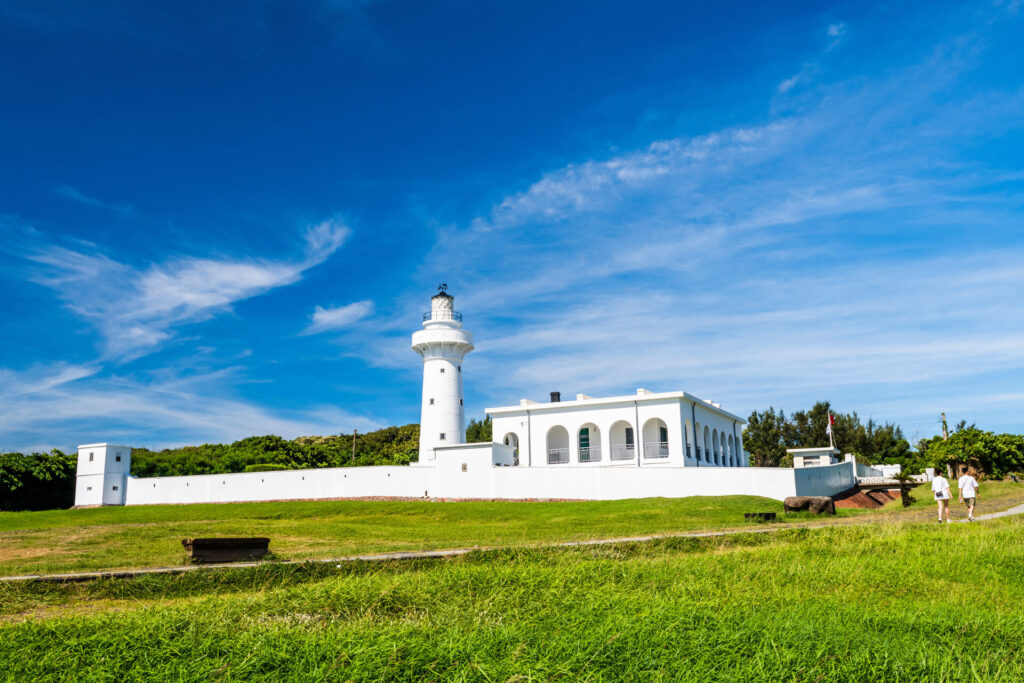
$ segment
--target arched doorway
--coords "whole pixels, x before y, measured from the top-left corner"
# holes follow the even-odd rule
[[[578,433],[578,462],[597,462],[601,460],[601,451],[600,430],[594,423],[588,423],[581,426]]]
[[[514,465],[519,466],[519,439],[516,433],[512,432],[505,435],[503,439],[504,444],[513,448],[513,455]]]
[[[668,434],[668,429],[666,423],[658,418],[652,418],[645,423],[643,429],[643,437],[644,459],[652,459],[667,458],[669,453]]]
[[[613,424],[610,431],[610,445],[611,449],[610,458],[613,461],[633,460],[636,456],[634,427],[626,421],[618,421]]]
[[[565,464],[569,462],[569,436],[568,431],[564,427],[556,425],[549,430],[546,437],[547,449],[547,464]]]

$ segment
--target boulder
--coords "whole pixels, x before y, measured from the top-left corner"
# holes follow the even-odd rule
[[[824,514],[835,515],[835,504],[831,497],[823,496],[795,496],[793,497],[787,497],[784,501],[784,508],[786,512],[805,511],[805,510],[815,514]]]

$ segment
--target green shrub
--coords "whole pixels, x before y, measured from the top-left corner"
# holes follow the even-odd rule
[[[285,465],[274,463],[263,463],[259,464],[253,464],[245,467],[244,472],[260,472],[273,471],[286,470],[289,468]]]
[[[41,510],[72,507],[73,506],[77,455],[64,453],[55,449],[49,453],[33,453],[29,455],[18,453],[0,454],[0,510]]]

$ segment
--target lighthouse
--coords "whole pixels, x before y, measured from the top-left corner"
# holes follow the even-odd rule
[[[423,376],[421,408],[419,462],[426,462],[434,458],[434,447],[465,443],[465,422],[462,379],[462,363],[465,355],[474,349],[472,334],[462,328],[462,315],[453,309],[454,297],[447,293],[447,285],[442,284],[431,300],[431,310],[423,315],[423,328],[412,335],[412,349],[420,355],[423,361]]]

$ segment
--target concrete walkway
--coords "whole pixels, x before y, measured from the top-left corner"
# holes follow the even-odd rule
[[[980,520],[993,519],[1011,516],[1013,515],[1024,514],[1024,504],[999,512],[990,513],[977,516],[975,520]],[[957,520],[957,523],[962,523],[967,522],[970,520]]]
[[[74,582],[108,578],[129,578],[157,574],[178,574],[195,571],[256,567],[264,565],[339,564],[362,561],[377,562],[422,559],[439,559],[460,556],[479,551],[483,552],[511,548],[555,548],[650,542],[659,539],[684,538],[706,538],[755,533],[769,533],[796,528],[819,529],[843,525],[874,524],[878,518],[860,521],[856,517],[841,521],[796,523],[767,527],[713,531],[683,532],[628,537],[549,543],[536,545],[480,547],[408,552],[392,552],[346,556],[337,558],[294,560],[275,562],[259,561],[204,565],[190,565],[104,571],[51,574],[36,574],[0,577],[0,582],[20,582],[33,581],[56,582]],[[976,519],[980,521],[1024,514],[1024,503],[1003,511],[979,515]],[[965,519],[959,519],[953,523],[970,523]]]

